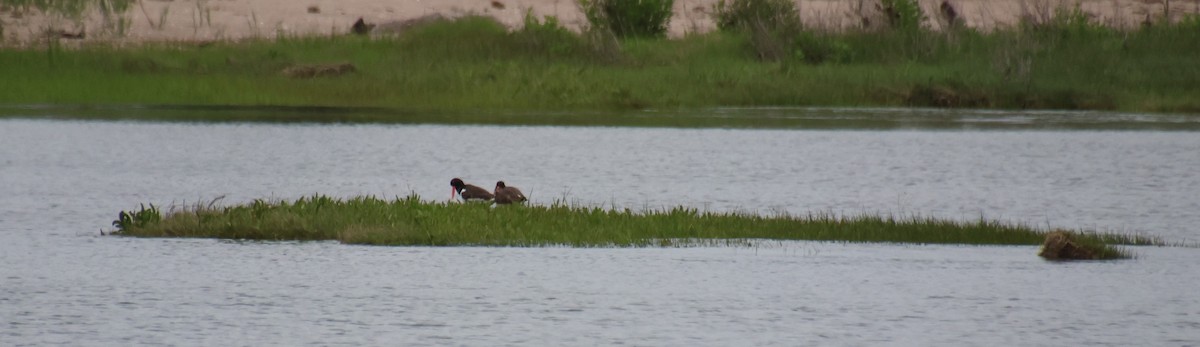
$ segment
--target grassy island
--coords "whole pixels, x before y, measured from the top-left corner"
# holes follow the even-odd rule
[[[1200,19],[1118,30],[1071,16],[1051,23],[996,29],[829,31],[801,29],[780,34],[723,30],[674,38],[615,38],[567,30],[553,19],[528,18],[524,28],[510,29],[487,17],[470,16],[422,25],[388,37],[343,35],[231,41],[145,43],[120,47],[100,43],[69,47],[54,41],[23,48],[0,48],[0,105],[159,105],[365,108],[371,121],[383,121],[413,113],[450,112],[442,122],[458,122],[456,114],[474,114],[469,122],[503,122],[505,112],[590,111],[602,116],[605,110],[705,108],[723,106],[901,106],[1030,109],[1073,109],[1200,113]],[[93,112],[107,118],[118,112]],[[221,121],[237,115],[214,115]]]
[[[638,212],[566,205],[491,206],[487,204],[427,202],[415,196],[385,200],[367,196],[344,200],[317,195],[290,201],[255,201],[243,205],[224,207],[200,204],[163,214],[154,206],[120,214],[113,234],[140,237],[169,237],[268,240],[336,240],[348,244],[448,246],[500,246],[529,247],[562,245],[577,247],[635,247],[745,244],[751,239],[990,245],[1036,245],[1042,243],[1047,232],[1024,226],[983,220],[964,222],[914,217],[873,216],[843,217],[828,215],[786,216],[762,216],[744,213],[712,213],[681,207],[655,211]],[[1159,240],[1112,234],[1075,233],[1079,243],[1095,250],[1101,259],[1128,257],[1126,253],[1108,244],[1162,244]]]

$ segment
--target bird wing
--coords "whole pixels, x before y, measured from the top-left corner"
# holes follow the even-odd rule
[[[465,192],[462,194],[464,198],[474,199],[475,198],[487,200],[490,200],[494,198],[493,194],[485,189],[477,186],[471,185],[467,185],[465,188]]]

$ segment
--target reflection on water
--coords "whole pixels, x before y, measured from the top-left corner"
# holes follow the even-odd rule
[[[311,194],[396,196],[415,192],[428,199],[444,199],[449,178],[457,176],[485,186],[502,179],[521,188],[538,204],[562,198],[580,203],[637,208],[685,205],[714,210],[915,214],[960,219],[986,217],[1046,226],[1141,232],[1176,241],[1195,241],[1200,217],[1200,138],[1189,132],[1127,131],[764,130],[403,125],[320,125],[91,122],[0,119],[0,307],[3,341],[17,345],[73,344],[261,345],[266,344],[542,345],[619,344],[656,345],[837,344],[1038,345],[1062,343],[1089,345],[1195,345],[1200,300],[1190,293],[1200,279],[1187,271],[1200,255],[1188,248],[1139,248],[1137,261],[1052,264],[1034,257],[1034,247],[851,245],[800,242],[768,243],[752,248],[638,249],[543,249],[358,247],[327,243],[250,243],[204,240],[129,239],[97,236],[119,211],[147,201],[166,206],[224,197],[227,204],[265,197],[290,198]]]

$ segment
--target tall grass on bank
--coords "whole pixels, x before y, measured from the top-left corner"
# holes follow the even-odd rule
[[[1200,20],[1192,19],[1121,31],[1078,19],[983,32],[965,29],[942,32],[926,30],[853,30],[838,32],[803,29],[763,39],[751,31],[721,31],[672,39],[631,39],[619,41],[609,36],[567,31],[554,18],[528,19],[524,28],[509,30],[490,18],[470,16],[416,27],[400,35],[374,38],[349,36],[293,37],[257,41],[147,44],[127,47],[97,45],[69,48],[0,49],[0,104],[62,104],[245,105],[346,107],[372,107],[418,111],[543,111],[713,107],[718,106],[908,106],[1116,110],[1166,112],[1200,112]],[[296,65],[344,63],[352,64],[355,72],[338,76],[301,78],[287,76],[281,72]]]
[[[958,244],[1034,245],[1041,243],[1045,233],[1029,227],[989,221],[960,222],[916,217],[870,216],[843,217],[821,214],[802,216],[764,216],[742,213],[715,213],[680,207],[654,211],[638,212],[561,204],[493,207],[486,204],[425,202],[415,195],[389,201],[367,196],[344,200],[315,195],[291,201],[272,201],[256,200],[248,204],[226,207],[201,204],[163,214],[154,206],[137,211],[120,213],[115,234],[142,237],[182,237],[267,240],[335,240],[351,244],[455,246],[528,246],[568,245],[582,247],[686,246],[696,244],[737,244],[737,240],[755,239]],[[1084,235],[1084,239],[1105,250],[1106,257],[1121,257],[1125,254],[1106,243],[1161,244],[1158,240],[1116,235]]]

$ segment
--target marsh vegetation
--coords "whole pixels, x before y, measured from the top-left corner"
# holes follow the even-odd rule
[[[844,216],[825,214],[763,216],[752,213],[714,213],[683,207],[638,211],[624,209],[578,206],[557,202],[547,206],[537,205],[495,206],[484,203],[444,203],[423,201],[416,195],[388,200],[365,196],[343,200],[319,195],[288,201],[256,200],[247,204],[223,207],[213,203],[199,204],[164,212],[153,206],[143,206],[140,210],[120,213],[114,234],[127,236],[278,240],[335,240],[349,244],[408,246],[500,246],[523,247],[554,246],[592,247],[682,247],[700,245],[746,245],[753,239],[989,245],[1037,245],[1043,241],[1046,232],[1032,227],[986,220],[958,221],[919,217],[870,215]],[[1078,239],[1105,259],[1128,257],[1127,253],[1108,244],[1162,245],[1162,241],[1150,238],[1113,234],[1077,233]]]

